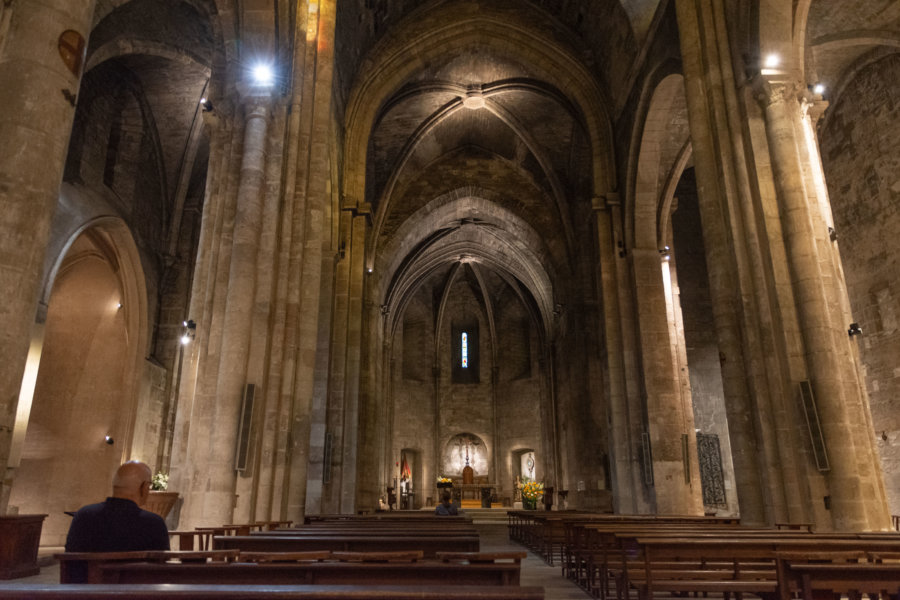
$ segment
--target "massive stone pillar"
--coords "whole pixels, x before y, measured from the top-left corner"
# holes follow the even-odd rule
[[[723,388],[735,477],[742,521],[749,524],[772,522],[782,513],[783,495],[780,478],[762,467],[768,462],[765,434],[767,382],[762,377],[764,352],[761,348],[755,312],[755,294],[765,294],[753,289],[753,281],[749,274],[747,254],[755,249],[753,240],[744,240],[742,226],[753,224],[740,209],[750,210],[749,189],[739,183],[741,132],[727,117],[738,109],[727,97],[735,95],[726,35],[710,25],[716,21],[712,3],[721,11],[721,2],[707,2],[682,2],[676,3],[687,102],[712,305],[721,365]]]
[[[0,487],[0,515],[6,511],[10,482],[6,473],[18,398],[28,351],[51,219],[55,210],[74,113],[84,55],[94,7],[94,0],[29,0],[0,8],[0,17],[9,23],[8,31],[0,33],[0,168],[0,218],[3,234],[0,238],[0,467],[4,470]]]
[[[250,348],[258,263],[258,249],[262,231],[263,201],[268,123],[270,110],[268,94],[247,96],[244,100],[243,138],[237,193],[233,201],[233,225],[230,235],[215,235],[212,244],[217,247],[215,255],[228,258],[224,268],[220,260],[206,262],[206,236],[201,240],[202,270],[198,269],[197,277],[208,281],[204,296],[214,303],[207,307],[200,297],[191,301],[202,337],[195,341],[202,351],[192,351],[191,360],[198,373],[198,381],[183,394],[193,410],[179,416],[190,420],[189,428],[176,433],[190,436],[187,444],[179,444],[174,451],[185,453],[173,457],[189,475],[188,481],[181,479],[178,484],[185,487],[185,503],[181,518],[188,526],[231,522],[235,504],[235,477],[234,462],[238,431],[238,419],[245,387]],[[218,209],[204,216],[209,218],[231,203],[213,197],[209,202]],[[218,220],[210,218],[203,227],[222,234]],[[188,374],[188,383],[192,385],[194,374]],[[228,195],[226,190],[219,188],[218,192]],[[194,292],[202,291],[195,285]]]
[[[808,190],[804,175],[803,157],[814,151],[809,141],[800,135],[803,130],[803,115],[798,97],[799,86],[789,83],[770,84],[761,78],[758,87],[765,111],[767,135],[792,279],[804,346],[807,371],[813,391],[827,451],[830,470],[826,472],[828,495],[824,502],[830,506],[834,527],[839,530],[885,529],[889,526],[886,499],[880,484],[871,431],[862,431],[852,424],[862,420],[857,413],[865,408],[863,383],[844,367],[856,359],[847,330],[849,323],[841,322],[840,300],[846,293],[830,271],[830,248],[825,247],[825,257],[817,240],[826,237],[826,221],[814,191]]]

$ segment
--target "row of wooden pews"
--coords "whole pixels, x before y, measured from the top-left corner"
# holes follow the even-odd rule
[[[534,549],[549,562],[559,555],[563,573],[595,597],[605,600],[614,596],[619,600],[636,597],[642,600],[652,598],[654,594],[740,597],[744,594],[782,600],[800,597],[809,600],[824,593],[843,594],[853,600],[861,595],[900,597],[900,535],[895,533],[819,534],[810,532],[809,526],[791,526],[757,529],[741,526],[732,520],[706,517],[661,517],[571,513],[552,515],[516,515],[510,517],[510,536]],[[555,545],[560,527],[563,532],[561,546],[557,555]]]
[[[171,532],[179,545],[178,551],[117,553],[63,553],[55,556],[60,562],[60,585],[50,589],[18,584],[24,595],[4,597],[55,598],[163,598],[240,598],[268,600],[287,598],[443,598],[459,600],[522,598],[528,600],[543,599],[543,588],[520,586],[521,560],[527,553],[479,553],[479,537],[469,518],[439,517],[419,512],[389,517],[316,516],[297,528],[283,522],[266,526],[231,525],[215,528],[203,528],[203,536],[193,532]],[[87,573],[87,584],[73,585],[69,576],[73,573]],[[74,595],[53,596],[61,590],[71,590]],[[173,591],[184,590],[184,596],[173,595]]]
[[[387,513],[397,516],[360,516],[350,519],[348,515],[339,515],[331,519],[323,518],[311,519],[301,527],[276,529],[268,532],[252,532],[248,535],[233,535],[213,536],[213,549],[236,549],[244,551],[297,552],[316,550],[348,552],[391,552],[411,550],[421,550],[425,558],[433,558],[439,552],[478,552],[480,548],[478,532],[467,517],[440,517],[419,511]]]

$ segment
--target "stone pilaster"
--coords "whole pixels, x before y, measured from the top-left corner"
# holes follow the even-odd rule
[[[94,0],[30,0],[2,8],[2,19],[10,25],[0,40],[0,201],[3,234],[0,240],[0,416],[0,515],[6,511],[9,487],[6,471],[18,398],[28,351],[51,219],[55,211],[80,80],[82,64],[94,8]]]
[[[595,219],[597,223],[598,245],[600,261],[599,274],[599,293],[603,303],[603,311],[608,380],[607,392],[610,415],[610,462],[614,493],[614,507],[617,512],[632,514],[638,512],[635,501],[638,493],[632,473],[637,460],[631,451],[633,443],[625,390],[625,384],[621,329],[617,291],[615,243],[607,198],[597,196],[593,201]]]

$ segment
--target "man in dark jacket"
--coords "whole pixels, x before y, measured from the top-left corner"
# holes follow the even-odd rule
[[[458,515],[458,510],[456,506],[451,503],[451,495],[449,491],[443,490],[441,498],[442,502],[436,507],[435,512],[436,515]]]
[[[65,547],[66,552],[111,552],[170,549],[168,531],[164,520],[159,515],[139,508],[148,500],[151,482],[151,470],[145,463],[138,461],[129,461],[119,467],[113,479],[113,493],[104,502],[85,506],[77,511],[70,526]],[[70,573],[75,580],[81,578],[74,568]]]

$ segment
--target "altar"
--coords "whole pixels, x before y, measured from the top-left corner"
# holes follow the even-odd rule
[[[455,482],[449,486],[438,486],[436,498],[440,498],[440,495],[443,490],[449,488],[454,502],[463,508],[469,508],[480,507],[489,508],[493,505],[499,505],[504,502],[499,486],[494,483],[486,481],[479,481],[471,483],[459,483]]]

